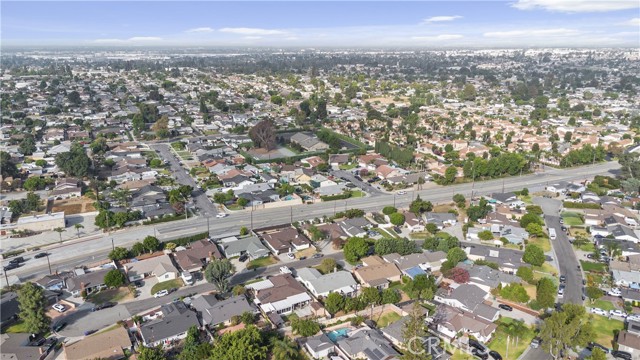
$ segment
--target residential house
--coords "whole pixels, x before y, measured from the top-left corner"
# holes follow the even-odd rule
[[[341,165],[345,165],[349,162],[349,158],[350,158],[349,154],[334,154],[329,156],[329,165],[334,169],[339,169],[340,164]]]
[[[64,355],[66,360],[90,360],[95,359],[118,360],[126,358],[125,350],[129,354],[132,350],[132,343],[128,330],[120,326],[110,330],[102,332],[86,337],[81,340],[68,345],[64,343]]]
[[[383,360],[396,360],[400,358],[400,354],[395,350],[390,342],[385,338],[378,331],[363,327],[348,334],[348,337],[341,338],[337,341],[337,345],[341,351],[350,359]]]
[[[489,293],[491,290],[500,286],[506,286],[512,283],[521,283],[521,279],[517,276],[499,271],[484,265],[478,265],[468,264],[464,262],[460,262],[457,266],[468,271],[470,279],[468,283],[476,286]]]
[[[323,159],[318,156],[313,156],[307,158],[301,159],[301,162],[304,164],[308,164],[310,167],[315,169],[317,167],[321,164],[324,164],[325,162]]]
[[[15,322],[18,318],[20,312],[19,307],[18,297],[17,292],[11,291],[5,293],[0,296],[0,328],[4,328],[9,325]]]
[[[425,274],[432,272],[439,271],[443,262],[447,260],[447,254],[442,251],[429,252],[424,251],[422,252],[402,256],[396,253],[384,255],[383,258],[386,262],[395,264],[397,267],[403,274],[412,278],[419,274]]]
[[[320,334],[316,335],[305,339],[305,347],[309,352],[311,356],[315,359],[323,359],[328,358],[329,354],[335,351],[335,346],[324,332]]]
[[[402,213],[405,217],[405,223],[404,225],[408,228],[410,232],[421,232],[425,230],[425,226],[423,221],[422,221],[420,217],[416,216],[413,212],[407,211],[403,211]]]
[[[252,260],[264,257],[269,256],[269,251],[256,236],[249,236],[238,239],[237,237],[229,237],[218,240],[220,247],[227,258],[238,257],[246,253]]]
[[[627,352],[631,354],[633,359],[636,359],[640,357],[640,322],[634,321],[628,321],[626,330],[621,330],[618,334],[616,341],[618,345],[618,350]]]
[[[254,305],[249,303],[247,299],[244,295],[234,296],[224,300],[218,300],[213,293],[208,295],[198,295],[193,298],[190,306],[197,311],[200,315],[204,326],[217,327],[219,324],[230,325],[234,317],[238,317],[246,312],[257,314],[259,312]]]
[[[609,226],[608,228],[610,232],[614,237],[617,240],[629,241],[630,242],[637,243],[640,241],[635,231],[627,226],[618,224],[618,225]]]
[[[184,303],[178,301],[161,306],[162,317],[158,319],[143,323],[139,328],[139,332],[143,344],[148,347],[152,347],[160,345],[166,346],[170,344],[174,341],[180,340],[185,338],[190,327],[195,326],[199,328],[200,323],[195,312],[187,308]]]
[[[104,283],[104,277],[112,269],[111,267],[89,272],[86,272],[82,269],[75,269],[74,271],[75,275],[66,279],[66,291],[70,293],[75,297],[79,297],[84,289],[87,295],[97,292],[108,287]]]
[[[490,202],[499,204],[503,204],[513,208],[526,205],[522,201],[518,199],[516,194],[512,192],[508,192],[506,193],[492,193],[490,196],[491,199]]]
[[[279,314],[288,314],[297,309],[302,308],[310,303],[312,299],[301,284],[295,280],[291,274],[280,274],[259,282],[249,284],[246,286],[254,291],[254,303],[266,314],[272,313]]]
[[[300,132],[293,135],[290,139],[291,142],[297,144],[302,147],[306,151],[320,151],[327,150],[330,146],[316,138],[318,137],[308,135]]]
[[[0,351],[3,360],[41,360],[45,359],[53,348],[53,344],[40,346],[30,346],[30,334],[26,333],[8,333],[0,335]]]
[[[357,218],[347,219],[338,222],[338,224],[346,234],[350,237],[363,237],[367,235],[367,228],[372,224],[362,216]]]
[[[137,281],[148,277],[155,276],[159,282],[171,280],[177,278],[179,274],[178,269],[173,264],[170,257],[165,254],[138,261],[134,261],[123,264],[123,268],[128,277],[129,281]]]
[[[390,166],[385,164],[386,165],[381,165],[377,167],[375,171],[376,175],[382,179],[397,177],[401,175],[402,175],[403,171],[400,169],[395,168],[391,167]]]
[[[640,289],[640,255],[628,256],[626,262],[615,260],[610,261],[609,268],[616,286],[629,287],[636,289]]]
[[[487,246],[475,244],[463,244],[465,252],[467,253],[469,259],[473,261],[482,260],[497,263],[501,271],[512,274],[515,274],[518,268],[525,266],[529,267],[530,265],[522,261],[523,251],[504,248],[498,248],[491,246]]]
[[[203,239],[192,243],[189,249],[178,251],[173,254],[174,259],[179,267],[184,271],[194,272],[202,270],[202,268],[212,260],[217,259],[222,259],[222,256],[216,244],[207,239]]]
[[[81,189],[78,185],[79,180],[72,178],[61,178],[56,180],[55,186],[49,195],[49,199],[54,199],[58,200],[72,198],[81,196]]]
[[[65,287],[65,278],[70,274],[64,273],[60,274],[56,273],[54,274],[46,275],[39,279],[35,280],[35,284],[39,285],[41,287],[46,290],[53,291],[62,291]]]
[[[267,246],[275,255],[297,251],[309,248],[311,246],[311,242],[302,234],[298,233],[297,229],[291,227],[287,227],[267,232],[262,232],[261,235]]]
[[[426,223],[432,223],[436,225],[438,229],[442,229],[446,226],[454,226],[457,222],[457,218],[455,214],[449,213],[442,213],[426,212],[423,216]]]
[[[328,273],[323,275],[316,268],[305,268],[297,269],[296,275],[297,280],[301,282],[316,298],[328,296],[330,293],[335,292],[350,297],[355,295],[359,286],[350,272],[341,270]]]
[[[499,316],[499,311],[483,302],[490,296],[490,294],[478,286],[471,284],[461,284],[453,289],[438,289],[434,298],[434,300],[440,303],[451,306],[455,308],[460,309],[478,316],[488,321],[492,322],[497,320]]]
[[[623,240],[604,238],[596,239],[595,244],[597,247],[603,246],[607,247],[607,244],[615,244],[622,251],[621,256],[631,256],[640,254],[640,244],[634,242]],[[593,226],[591,229],[591,234],[595,235],[593,231]]]
[[[381,289],[388,288],[389,282],[400,281],[402,273],[395,264],[387,262],[378,256],[370,256],[362,259],[363,267],[354,270],[354,275],[361,284],[366,287],[375,287]]]
[[[436,313],[438,316],[437,320],[432,317],[428,319],[430,328],[438,334],[442,338],[451,341],[461,333],[473,336],[481,342],[486,343],[490,341],[497,328],[496,324],[484,318],[474,314],[452,306],[444,305],[446,306],[439,307]]]

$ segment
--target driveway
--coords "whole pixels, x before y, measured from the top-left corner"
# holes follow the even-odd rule
[[[159,143],[151,145],[149,146],[159,154],[162,159],[168,161],[170,165],[170,171],[179,184],[192,186],[193,190],[192,195],[194,201],[198,209],[202,211],[202,215],[206,217],[214,215],[218,213],[216,207],[206,195],[205,191],[201,189],[198,189],[196,182],[189,174],[187,170],[180,165],[178,159],[172,152],[169,144]]]
[[[560,275],[566,275],[566,286],[564,295],[558,302],[565,303],[583,304],[582,295],[582,282],[583,278],[581,269],[572,246],[565,232],[561,230],[561,225],[559,222],[559,213],[562,207],[562,203],[558,200],[539,197],[535,197],[533,202],[542,207],[547,228],[554,228],[558,237],[554,240],[550,240],[555,254],[554,259],[562,259],[558,262]]]
[[[59,318],[57,322],[63,321],[67,322],[67,326],[58,333],[66,337],[72,337],[83,336],[86,330],[100,330],[110,326],[120,320],[128,318],[131,316],[125,305],[117,305],[114,307],[92,312],[93,304],[86,301],[74,311],[67,316]]]
[[[339,178],[345,178],[357,186],[364,191],[368,193],[372,196],[382,195],[386,194],[386,193],[374,187],[368,183],[364,181],[359,181],[355,176],[352,171],[338,170],[331,170],[330,173],[332,175]]]

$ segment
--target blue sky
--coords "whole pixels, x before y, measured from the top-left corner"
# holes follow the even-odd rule
[[[1,15],[1,39],[3,45],[103,45],[133,46],[148,45],[171,46],[179,45],[194,46],[344,46],[387,47],[391,46],[440,47],[579,46],[640,47],[640,0],[513,0],[509,1],[339,1],[210,1],[188,2],[164,1],[39,1],[2,1],[0,5]]]

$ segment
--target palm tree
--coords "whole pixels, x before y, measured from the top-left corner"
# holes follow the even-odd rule
[[[79,224],[75,224],[74,226],[75,230],[76,228],[78,239],[80,235],[80,229],[83,229],[84,227],[83,225],[78,223]]]
[[[622,251],[619,244],[609,242],[604,246],[606,247],[609,258],[613,259],[618,257],[622,255]]]
[[[296,344],[288,338],[284,337],[286,338],[281,339],[273,338],[271,342],[272,348],[272,360],[295,360],[300,359],[300,353],[298,349]]]
[[[65,229],[61,227],[58,227],[52,230],[59,233],[60,243],[62,243],[62,239],[61,237],[63,232],[67,232],[66,231]]]

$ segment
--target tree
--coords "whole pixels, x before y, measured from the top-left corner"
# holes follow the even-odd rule
[[[361,297],[363,302],[367,305],[375,305],[380,304],[381,300],[382,300],[380,292],[377,288],[373,287],[366,287],[362,292]]]
[[[489,230],[484,230],[478,233],[478,235],[479,239],[484,240],[486,241],[493,240],[494,237],[492,232]]]
[[[146,250],[145,246],[141,242],[137,242],[132,245],[131,252],[132,252],[134,256],[138,256],[144,253]]]
[[[324,274],[330,273],[331,272],[337,267],[337,263],[335,259],[328,257],[323,259],[321,263],[318,267],[318,270]]]
[[[40,287],[31,282],[26,282],[18,291],[18,299],[20,312],[18,317],[23,321],[25,330],[29,333],[34,334],[38,334],[46,332],[50,326],[51,320],[46,314],[47,301],[44,295],[44,290]]]
[[[184,345],[181,351],[178,355],[178,360],[204,360],[209,358],[210,353],[212,345],[210,343],[206,342],[203,343],[200,338],[200,331],[196,326],[192,326],[188,330]]]
[[[205,269],[205,279],[209,282],[217,286],[218,290],[222,293],[225,293],[228,289],[229,284],[228,280],[234,272],[234,268],[228,259],[223,259],[219,260],[214,260],[209,263]]]
[[[597,287],[591,286],[589,286],[585,288],[585,292],[586,296],[590,299],[591,303],[593,303],[604,295],[602,290]]]
[[[603,350],[598,347],[594,347],[592,351],[591,350],[591,355],[588,357],[584,359],[586,360],[606,360],[607,358],[606,354]]]
[[[116,288],[121,286],[125,284],[126,280],[126,277],[120,270],[114,269],[108,272],[104,277],[104,284],[111,288]]]
[[[418,246],[415,241],[404,238],[383,238],[376,241],[374,248],[376,254],[380,255],[384,255],[392,253],[397,253],[403,256],[408,254],[420,252]]]
[[[240,320],[243,324],[248,325],[250,325],[254,323],[255,321],[255,315],[253,312],[249,311],[244,311],[240,316]]]
[[[69,152],[60,153],[56,155],[55,162],[58,167],[68,176],[84,177],[89,174],[91,160],[88,157],[84,148],[81,143],[74,142],[71,147]]]
[[[405,217],[403,214],[399,213],[394,213],[389,216],[390,220],[391,223],[396,226],[400,226],[404,224],[405,222]]]
[[[355,263],[361,258],[365,256],[369,250],[369,246],[367,242],[364,238],[356,237],[350,237],[346,242],[343,248],[343,252],[346,260],[350,263]]]
[[[435,291],[437,287],[435,283],[435,279],[431,276],[424,274],[419,274],[414,277],[411,284],[411,289],[419,299],[428,299],[432,298]]]
[[[464,87],[461,96],[462,100],[467,101],[471,101],[475,100],[477,94],[476,91],[475,87],[473,84],[467,83]]]
[[[508,300],[515,301],[520,303],[524,303],[528,302],[530,298],[525,289],[521,284],[516,283],[512,283],[504,287],[500,290],[500,296]]]
[[[78,105],[81,103],[81,99],[80,95],[77,90],[76,92],[75,90],[67,94],[67,98],[72,104],[77,106]]]
[[[464,196],[464,195],[458,193],[453,196],[453,198],[452,198],[458,208],[463,208],[465,207],[466,199]]]
[[[522,266],[520,267],[519,267],[516,273],[517,276],[524,280],[530,283],[533,279],[533,272],[531,268],[526,266]]]
[[[157,238],[152,236],[148,236],[143,239],[143,244],[145,248],[149,253],[153,253],[155,251],[160,249],[161,248],[161,244]]]
[[[446,184],[450,184],[454,182],[457,176],[458,172],[458,168],[455,166],[450,166],[446,168],[444,177],[445,183]]]
[[[32,155],[36,150],[36,146],[35,141],[32,135],[27,135],[20,143],[18,149],[19,152],[24,155]]]
[[[382,213],[386,215],[390,215],[396,213],[398,209],[392,206],[385,206],[382,211]]]
[[[312,336],[316,334],[320,331],[320,325],[316,321],[309,319],[302,319],[296,318],[291,323],[292,331],[297,334],[303,337],[307,337]]]
[[[424,349],[422,341],[426,336],[424,321],[423,309],[418,302],[414,302],[412,309],[403,325],[402,334],[404,341],[403,348],[406,349],[400,358],[403,360],[430,360],[431,356]]]
[[[31,177],[24,181],[23,186],[23,188],[29,191],[33,191],[38,190],[46,186],[46,181],[39,177],[34,177]]]
[[[249,136],[253,142],[254,146],[258,148],[264,148],[268,150],[274,149],[276,144],[276,134],[274,125],[271,120],[263,120],[250,129]]]
[[[266,360],[268,353],[262,334],[255,326],[252,325],[238,331],[223,334],[214,344],[209,358],[219,360],[235,360],[239,359],[248,360]]]
[[[115,247],[109,254],[108,256],[110,260],[122,260],[130,257],[130,253],[128,249],[121,247]]]
[[[529,223],[526,228],[526,231],[532,236],[534,236],[539,237],[544,236],[544,231],[541,225],[536,223]]]
[[[154,347],[144,347],[144,346],[139,349],[139,353],[137,357],[137,359],[142,360],[163,360],[166,358],[163,350],[160,346]]]
[[[553,281],[549,277],[544,277],[539,280],[536,289],[536,299],[539,305],[543,308],[549,308],[553,306],[555,299],[557,288]]]
[[[105,138],[103,137],[99,137],[93,141],[89,146],[91,150],[92,154],[96,155],[100,154],[104,154],[105,152],[109,151],[109,147]]]
[[[534,244],[530,244],[526,246],[523,256],[523,261],[529,264],[536,266],[541,266],[545,261],[545,256],[543,250],[538,246]]]
[[[240,228],[240,230],[239,234],[242,236],[249,234],[249,229],[246,227],[244,226]]]
[[[57,227],[52,230],[56,232],[59,234],[59,240],[61,244],[62,242],[62,233],[67,231],[63,228],[61,227]]]
[[[155,133],[157,138],[162,139],[169,137],[170,133],[168,129],[168,124],[169,120],[167,116],[165,115],[164,115],[159,119],[151,126],[151,131],[152,129]]]
[[[12,161],[11,156],[8,152],[0,151],[0,173],[3,178],[14,177],[18,174],[18,170],[16,164]]]
[[[303,359],[297,346],[295,342],[286,337],[280,339],[273,337],[270,343],[271,347],[271,360],[299,360]]]
[[[388,288],[383,290],[381,295],[382,297],[382,303],[385,304],[395,304],[400,302],[401,298],[401,294],[395,289]]]
[[[468,282],[470,278],[470,276],[467,270],[459,267],[455,267],[453,268],[447,272],[447,277],[460,284],[463,284]]]
[[[537,215],[532,213],[526,213],[520,220],[520,225],[522,228],[526,228],[530,223],[534,223],[538,224],[543,225],[544,223],[541,218]]]
[[[412,201],[409,208],[411,212],[417,215],[418,215],[424,212],[428,212],[432,210],[433,206],[431,202],[422,200],[419,195],[418,195],[414,201]]]
[[[561,311],[554,311],[550,316],[545,319],[540,327],[540,331],[539,335],[542,341],[541,344],[543,349],[551,355],[553,359],[559,359],[561,354],[565,354],[569,348],[574,348],[581,345],[583,347],[596,336],[593,330],[592,324],[583,306],[574,304],[564,304]]]
[[[345,299],[340,293],[332,292],[326,298],[324,302],[324,307],[329,313],[333,315],[344,308],[345,303]]]
[[[28,212],[31,211],[37,211],[40,209],[41,201],[40,196],[36,194],[33,192],[28,192],[26,198],[24,202],[24,210]]]
[[[572,136],[572,132],[569,131],[564,134],[564,142],[565,142],[569,143],[571,140]]]
[[[80,229],[82,229],[85,227],[81,224],[79,223],[75,223],[77,224],[74,224],[74,228],[76,229],[78,239],[80,236]]]
[[[460,262],[466,260],[467,258],[467,253],[462,249],[458,247],[456,247],[449,250],[448,249],[447,256],[447,260],[453,264],[456,265]]]
[[[245,295],[247,291],[247,290],[244,286],[240,285],[237,285],[233,287],[232,291],[233,295],[237,296],[240,295]]]

